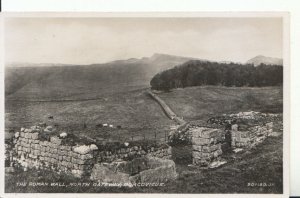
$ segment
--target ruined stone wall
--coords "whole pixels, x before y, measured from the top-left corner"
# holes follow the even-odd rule
[[[278,132],[282,132],[283,127],[282,122],[282,114],[261,113],[259,112],[249,111],[251,112],[240,112],[236,114],[225,114],[221,116],[213,117],[208,120],[208,123],[213,124],[224,127],[224,130],[229,131],[231,135],[231,146],[233,149],[238,148],[250,148],[264,141],[268,136],[272,135],[274,129],[279,130]]]
[[[147,148],[145,148],[141,146],[130,146],[113,150],[107,151],[99,151],[97,158],[98,163],[99,162],[112,162],[118,160],[129,160],[140,157],[147,157],[145,156],[151,157],[155,157],[165,159],[171,159],[172,157],[172,149],[170,146],[164,145],[163,146],[159,145],[157,146],[151,146]]]
[[[58,133],[50,130],[50,132],[46,126],[34,126],[28,129],[22,128],[20,132],[16,132],[12,142],[11,150],[8,155],[15,166],[20,166],[27,170],[28,168],[43,169],[51,169],[60,172],[66,172],[78,177],[87,176],[91,173],[93,166],[97,163],[109,163],[118,160],[127,160],[129,161],[135,158],[142,157],[154,157],[167,159],[171,159],[171,148],[167,145],[136,146],[130,145],[119,148],[113,150],[109,149],[105,149],[100,145],[90,143],[74,141],[74,137],[65,133]]]
[[[257,125],[258,126],[248,126],[247,128],[239,129],[239,128],[238,124],[232,125],[231,134],[231,140],[232,138],[231,144],[232,148],[250,148],[264,141],[273,131],[273,122],[270,122],[265,125],[261,126]]]
[[[192,134],[192,144],[193,152],[192,150],[193,163],[194,165],[207,166],[219,157],[222,153],[221,144],[224,139],[224,131],[220,129],[216,129],[203,127],[198,127],[190,129],[190,133]]]
[[[60,171],[69,172],[76,176],[81,176],[89,173],[92,168],[95,161],[95,154],[94,154],[97,149],[96,145],[81,146],[77,145],[77,146],[62,145],[62,139],[56,136],[52,136],[49,141],[39,140],[39,134],[43,128],[36,126],[29,129],[23,129],[15,134],[14,141],[14,161],[20,165],[24,167],[25,171],[27,168],[46,169],[51,169],[60,172]]]

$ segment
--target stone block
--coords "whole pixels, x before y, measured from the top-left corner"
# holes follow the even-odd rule
[[[53,154],[57,154],[58,153],[58,149],[57,148],[53,148],[52,151]]]
[[[37,132],[31,134],[31,139],[36,140],[38,139],[39,135],[39,133],[35,133]]]
[[[24,132],[27,133],[31,133],[33,131],[30,129],[25,129]]]
[[[52,142],[48,142],[47,144],[50,149],[54,148],[55,146],[56,145]],[[50,153],[50,150],[49,151]]]
[[[34,150],[34,155],[39,156],[41,154],[40,150]]]
[[[209,146],[202,146],[202,151],[205,152],[211,152],[215,151],[221,147],[218,145],[211,145]]]
[[[30,137],[30,134],[29,133],[25,133],[24,137],[27,139],[31,138]]]
[[[53,164],[56,164],[57,162],[58,161],[54,158],[51,158],[50,162]]]
[[[250,138],[240,138],[239,142],[244,143],[250,142]]]
[[[77,164],[73,164],[72,162],[73,166],[74,169],[79,169],[79,165]]]
[[[141,183],[164,183],[169,181],[174,180],[177,178],[177,174],[175,168],[176,167],[167,167],[163,166],[153,169],[151,169],[143,171],[139,174]]]
[[[210,139],[206,138],[200,138],[192,137],[192,144],[197,145],[207,145],[211,143]]]
[[[69,169],[73,168],[73,164],[71,162],[67,162],[67,164],[66,164],[68,168],[71,168]]]
[[[214,157],[215,158],[216,158],[221,155],[222,155],[222,151],[223,150],[219,149],[217,150],[213,153]]]
[[[194,158],[203,159],[201,158],[206,159],[210,159],[214,157],[214,153],[213,152],[209,153],[201,152],[193,151],[192,154],[193,159]]]
[[[88,154],[80,155],[80,159],[85,160],[92,159],[93,157],[93,155],[89,153]]]
[[[119,172],[115,172],[104,166],[96,163],[92,171],[90,179],[93,180],[98,180],[101,182],[118,183],[130,183],[129,176],[129,174]]]
[[[77,160],[77,164],[85,164],[87,161],[86,160],[78,159]]]
[[[76,177],[80,177],[85,173],[83,171],[77,170],[72,170],[71,173]]]
[[[79,164],[78,161],[78,159],[73,157],[71,160],[71,162],[75,164]]]
[[[69,156],[63,156],[63,160],[69,162],[71,161],[71,157]]]
[[[61,155],[68,156],[69,154],[69,152],[64,150],[63,150],[59,153],[61,153]]]
[[[56,154],[54,154],[53,157],[57,160],[59,160],[59,156]]]

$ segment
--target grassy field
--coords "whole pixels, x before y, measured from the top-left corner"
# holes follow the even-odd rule
[[[6,100],[6,128],[12,128],[18,130],[22,127],[28,127],[39,122],[46,122],[51,125],[57,124],[59,130],[94,138],[100,138],[125,141],[129,140],[148,139],[152,139],[156,136],[159,139],[164,139],[165,134],[174,123],[165,116],[159,105],[146,94],[147,88],[137,88],[132,91],[133,87],[119,86],[118,89],[108,93],[96,93],[90,92],[88,94],[77,95],[73,97],[74,101],[42,101],[38,102]],[[170,92],[158,94],[171,108],[178,116],[182,116],[187,121],[200,119],[205,120],[212,116],[227,113],[243,111],[282,112],[282,87],[250,88],[235,88],[206,86],[204,87],[194,87],[182,89],[177,89]],[[105,123],[113,124],[115,127],[119,125],[121,129],[96,128],[96,124]],[[88,98],[98,98],[93,100],[83,100],[83,97]],[[48,119],[49,115],[55,116],[53,120]],[[83,127],[86,122],[86,128]]]
[[[155,132],[158,139],[164,139],[165,134],[174,123],[166,117],[158,104],[149,97],[146,93],[147,88],[137,88],[133,91],[131,86],[119,86],[118,90],[114,90],[114,92],[102,93],[101,97],[97,96],[97,99],[85,100],[89,98],[95,98],[95,92],[77,94],[74,101],[26,101],[22,101],[6,100],[5,108],[6,118],[6,129],[10,128],[18,130],[22,127],[29,127],[39,122],[46,122],[51,125],[57,124],[59,130],[84,135],[93,138],[97,137],[101,138],[126,141],[126,140],[151,139],[155,137]],[[182,116],[187,121],[200,119],[205,120],[210,117],[218,114],[252,110],[266,112],[282,112],[282,87],[250,88],[234,88],[207,86],[205,87],[194,87],[182,89],[177,89],[170,92],[158,94],[171,108],[178,116]],[[105,123],[113,124],[115,127],[119,125],[121,129],[96,128],[96,124]],[[54,115],[53,121],[48,119],[48,115]],[[83,127],[85,122],[86,128]]]
[[[196,167],[190,167],[183,163],[177,165],[177,171],[179,175],[176,181],[170,182],[161,187],[135,187],[131,188],[121,187],[94,187],[91,181],[87,179],[78,179],[68,175],[55,173],[48,171],[31,171],[25,172],[18,170],[14,173],[6,174],[5,181],[5,191],[8,193],[36,192],[41,193],[91,193],[109,192],[122,193],[282,193],[282,182],[283,178],[282,159],[282,136],[277,137],[269,137],[264,143],[249,151],[233,155],[231,154],[224,156],[229,162],[216,170],[201,169]],[[39,187],[33,186],[29,186],[29,182],[36,183],[59,183],[66,186],[45,186]],[[27,182],[26,186],[17,186],[17,183],[23,183]],[[82,183],[89,183],[91,186],[83,186]],[[77,186],[80,182],[82,186]],[[261,184],[266,186],[256,186]]]
[[[208,86],[202,86],[200,87],[192,87],[181,89],[176,89],[169,92],[162,92],[158,94],[171,108],[177,115],[183,117],[186,121],[195,120],[205,120],[215,115],[234,113],[242,111],[257,111],[269,113],[283,113],[283,102],[282,87],[263,87],[259,88],[257,87],[253,88],[247,87],[230,87]]]
[[[157,134],[157,138],[164,138],[164,132],[169,130],[170,125],[173,125],[172,121],[167,118],[156,103],[144,93],[144,89],[139,89],[134,91],[122,92],[117,93],[103,94],[101,98],[94,100],[78,100],[70,102],[61,102],[57,101],[51,102],[32,102],[10,101],[6,101],[6,115],[7,127],[18,129],[23,126],[30,126],[39,122],[46,122],[51,125],[58,124],[58,129],[72,133],[83,135],[93,138],[97,137],[101,138],[125,141],[134,138],[134,140],[145,138],[150,139],[154,138],[155,131]],[[115,129],[101,128],[97,128],[96,124],[107,123],[114,125]],[[55,119],[49,120],[48,115],[53,115]],[[121,129],[116,129],[116,126],[121,126]],[[86,122],[86,128],[83,127]]]

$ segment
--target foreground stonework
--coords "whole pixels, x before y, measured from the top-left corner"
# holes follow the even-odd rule
[[[196,127],[189,130],[192,136],[192,144],[193,152],[192,150],[193,163],[194,165],[207,166],[214,161],[218,159],[218,157],[222,154],[221,143],[224,139],[224,131],[220,129],[216,129],[203,127]]]
[[[239,129],[238,125],[233,125],[231,131],[231,137],[232,139],[231,144],[232,148],[250,148],[255,146],[261,143],[269,136],[270,136],[273,131],[273,122],[270,122],[263,126],[250,126],[246,128],[243,128]]]
[[[244,149],[249,149],[263,142],[268,136],[272,136],[274,134],[273,130],[275,124],[277,129],[282,130],[282,114],[269,114],[251,111],[249,112],[240,112],[236,114],[224,114],[220,116],[210,118],[207,122],[199,121],[190,122],[186,130],[178,131],[171,137],[177,137],[177,139],[173,139],[173,141],[183,140],[183,144],[192,144],[192,154],[193,164],[196,165],[208,167],[216,167],[216,164],[223,164],[224,160],[221,159],[223,153]]]
[[[175,163],[169,159],[173,159],[171,143],[175,146],[179,144],[187,147],[188,153],[183,154],[189,156],[193,164],[199,166],[211,167],[215,168],[222,164],[222,154],[227,151],[223,150],[223,144],[231,145],[229,150],[240,149],[247,149],[263,142],[267,137],[272,135],[275,128],[282,131],[282,115],[274,114],[265,114],[257,112],[241,112],[237,114],[224,115],[212,118],[205,122],[192,122],[180,128],[173,136],[173,141],[168,144],[159,144],[148,142],[129,142],[109,146],[100,144],[93,142],[81,141],[81,139],[63,132],[59,133],[54,131],[51,126],[39,125],[27,129],[23,128],[14,135],[12,143],[6,150],[6,156],[9,161],[6,166],[20,166],[27,170],[28,168],[41,169],[51,169],[58,172],[66,172],[78,177],[87,176],[94,180],[103,180],[104,182],[115,181],[126,183],[157,181],[167,181],[176,177]]]
[[[21,132],[17,132],[14,139],[14,153],[15,151],[14,161],[21,165],[26,170],[27,168],[44,169],[51,169],[60,172],[62,171],[71,173],[76,176],[80,176],[88,174],[92,168],[95,161],[95,152],[98,148],[94,145],[77,145],[73,146],[67,145],[62,145],[62,139],[57,136],[51,136],[49,141],[39,139],[39,133],[42,132],[43,128],[38,126],[35,126],[29,129],[21,129]]]
[[[80,139],[74,136],[68,136],[66,132],[61,133],[55,132],[50,126],[41,126],[33,126],[28,129],[23,128],[14,135],[10,151],[7,154],[10,162],[10,166],[22,166],[26,172],[27,169],[50,169],[59,172],[69,173],[77,177],[88,176],[91,174],[93,167],[99,163],[111,163],[117,161],[135,161],[135,158],[146,157],[151,157],[167,159],[171,159],[172,149],[167,145],[146,145],[141,146],[128,144],[127,146],[121,145],[114,146],[113,148],[101,145],[97,145],[94,143],[81,142]]]
[[[106,163],[96,164],[93,169],[91,175],[91,180],[96,180],[101,182],[120,183],[124,184],[143,183],[154,183],[159,182],[161,183],[176,179],[177,175],[174,161],[170,160],[152,157],[144,157],[142,158],[137,158],[131,161],[119,161],[111,163]]]

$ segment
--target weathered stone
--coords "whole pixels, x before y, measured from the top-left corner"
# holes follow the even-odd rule
[[[201,152],[193,151],[192,153],[192,157],[195,158],[202,159],[200,158],[210,159],[214,157],[214,153],[212,152],[213,153],[209,153]]]
[[[71,162],[67,162],[66,166],[67,164],[67,168],[71,168],[69,169],[73,168],[73,164]]]
[[[16,132],[14,135],[15,138],[19,138],[20,134],[20,132]]]
[[[138,175],[130,176],[129,179],[132,184],[139,183],[140,183],[141,179],[140,174],[136,174]]]
[[[83,145],[82,146],[78,146],[73,148],[73,151],[80,154],[86,154],[92,151],[89,146]]]
[[[31,136],[32,139],[37,140],[39,135],[39,133],[32,133]]]
[[[20,135],[23,139],[25,137],[25,133],[23,132],[21,132]]]
[[[192,137],[192,144],[197,145],[207,145],[211,143],[210,139],[206,138],[200,138]]]
[[[93,155],[89,153],[88,154],[80,155],[80,159],[85,160],[92,159],[93,157]]]
[[[205,152],[211,152],[215,151],[220,148],[220,144],[218,145],[214,145],[206,146],[202,146],[202,151]]]
[[[231,130],[234,131],[238,131],[238,126],[239,125],[235,124],[231,126]]]
[[[25,129],[24,132],[27,133],[31,133],[33,131],[30,129]]]
[[[96,164],[92,170],[91,176],[91,180],[97,180],[101,182],[118,183],[130,183],[129,176],[129,174],[119,172],[115,172],[104,166],[100,164]]]
[[[50,137],[50,142],[57,145],[60,145],[62,141],[59,137],[55,136],[51,136],[53,137]]]
[[[41,154],[40,151],[41,150],[34,150],[34,155],[39,156]]]
[[[220,149],[218,150],[217,150],[213,153],[214,157],[215,158],[216,158],[221,155],[222,155],[222,150]]]
[[[63,156],[63,160],[70,162],[71,161],[71,157],[69,156]]]
[[[148,160],[144,158],[136,158],[132,160],[131,166],[132,166],[131,170],[131,174],[136,174],[147,169]]]
[[[157,182],[163,183],[171,180],[175,180],[177,178],[177,174],[174,166],[168,167],[163,166],[153,169],[151,169],[143,171],[139,174],[140,176],[141,183],[159,183]]]
[[[30,134],[29,133],[25,133],[25,136],[24,137],[28,139],[30,138]]]
[[[115,169],[117,172],[121,172],[129,174],[133,173],[132,172],[132,162],[130,161],[122,161],[118,162],[115,162]]]
[[[196,145],[192,145],[193,150],[196,151],[200,151],[198,152],[202,151],[202,146]]]
[[[83,171],[79,170],[72,170],[71,173],[76,177],[80,177],[85,173]]]
[[[71,157],[71,162],[75,164],[78,164],[78,159],[77,159],[73,157],[72,159]]]

